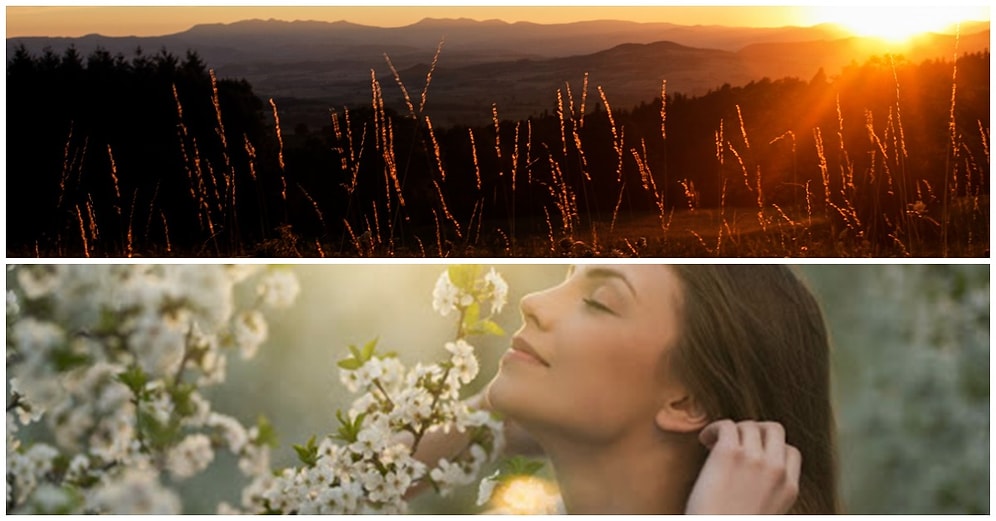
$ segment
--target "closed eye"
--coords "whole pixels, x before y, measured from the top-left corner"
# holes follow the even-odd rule
[[[612,314],[613,315],[617,314],[610,308],[601,303],[596,300],[589,298],[582,299],[586,306],[595,310]]]

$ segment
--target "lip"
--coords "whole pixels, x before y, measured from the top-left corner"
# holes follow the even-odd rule
[[[520,336],[514,336],[512,339],[510,353],[512,355],[517,355],[530,361],[537,363],[546,367],[551,365],[534,349],[530,343]]]

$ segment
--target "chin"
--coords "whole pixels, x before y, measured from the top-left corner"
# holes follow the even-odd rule
[[[490,406],[494,411],[507,416],[509,413],[509,408],[510,394],[514,395],[514,388],[509,390],[510,384],[500,370],[489,384],[487,388],[487,399]]]

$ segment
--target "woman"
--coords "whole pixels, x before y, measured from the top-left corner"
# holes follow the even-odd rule
[[[838,510],[832,412],[830,403],[828,339],[817,303],[799,280],[785,266],[602,266],[586,265],[572,268],[563,284],[522,298],[523,322],[486,393],[486,404],[523,428],[547,454],[555,471],[566,510],[571,513],[834,513]]]

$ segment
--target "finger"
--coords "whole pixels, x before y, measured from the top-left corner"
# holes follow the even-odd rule
[[[797,489],[801,474],[802,456],[800,451],[795,447],[791,445],[785,445],[786,476],[786,480],[788,483],[795,484]]]
[[[742,446],[746,454],[755,456],[759,458],[764,455],[761,437],[761,431],[758,423],[751,421],[744,421],[737,424],[738,429]]]
[[[712,450],[718,443],[734,445],[739,444],[739,434],[735,423],[728,419],[713,422],[706,426],[699,434],[699,440],[706,448]]]
[[[760,422],[759,426],[761,430],[762,442],[766,459],[773,462],[781,462],[785,456],[785,432],[783,427],[780,423],[774,422]]]

